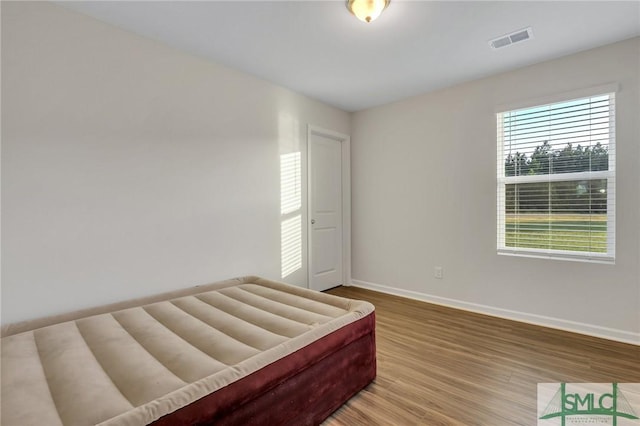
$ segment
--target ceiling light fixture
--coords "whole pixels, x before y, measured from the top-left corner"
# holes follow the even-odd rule
[[[346,8],[355,16],[362,21],[369,23],[379,17],[382,12],[389,4],[391,0],[346,0]]]

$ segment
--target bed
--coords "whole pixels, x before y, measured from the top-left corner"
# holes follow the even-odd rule
[[[100,425],[104,426],[137,425],[307,425],[318,424],[376,377],[375,312],[371,304],[316,292],[256,277],[244,277],[205,286],[3,327],[1,369],[1,422],[2,426],[59,425]]]

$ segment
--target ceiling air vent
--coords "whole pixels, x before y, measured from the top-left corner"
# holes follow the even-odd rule
[[[524,29],[518,30],[512,33],[499,37],[489,41],[490,46],[494,49],[502,48],[510,45],[528,40],[533,38],[532,28],[530,27]]]

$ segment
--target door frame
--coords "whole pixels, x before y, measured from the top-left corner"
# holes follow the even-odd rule
[[[307,134],[307,213],[306,217],[307,241],[307,287],[311,289],[312,269],[312,228],[310,223],[312,211],[312,199],[311,140],[314,135],[325,137],[338,141],[341,145],[342,209],[342,271],[343,275],[342,280],[343,286],[351,286],[351,178],[350,145],[350,137],[351,136],[309,124]]]

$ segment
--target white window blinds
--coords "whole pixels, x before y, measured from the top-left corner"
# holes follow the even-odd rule
[[[498,167],[497,171],[498,193],[498,252],[504,254],[516,254],[584,260],[613,261],[615,254],[615,97],[614,92],[600,95],[498,113],[497,117]]]

